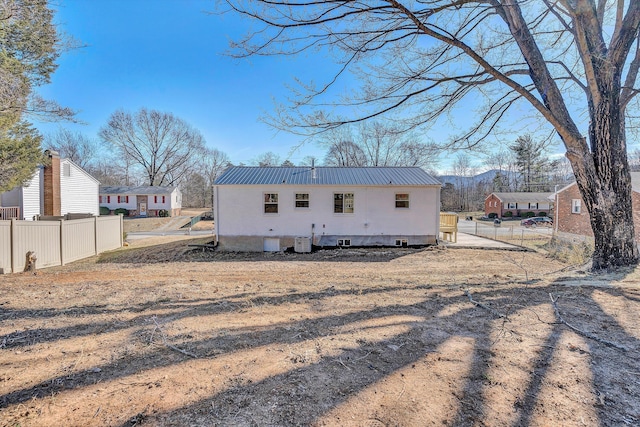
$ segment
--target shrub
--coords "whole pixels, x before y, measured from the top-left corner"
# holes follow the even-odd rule
[[[497,213],[492,213],[494,212],[488,214],[488,218],[493,219],[498,217]]]
[[[545,212],[540,212],[539,211],[538,216],[542,217],[546,217],[547,215],[547,213]]]
[[[169,212],[166,210],[163,209],[158,211],[158,216],[163,217],[167,217],[169,216]]]
[[[507,218],[511,218],[513,217],[513,213],[510,211],[506,211],[503,215],[503,217]]]
[[[108,207],[104,206],[100,206],[99,209],[100,216],[101,215],[109,215],[111,211],[110,210]]]
[[[529,212],[525,212],[521,214],[521,217],[526,219],[527,218],[535,217],[537,215],[534,212],[530,211]]]
[[[128,216],[129,214],[129,210],[124,208],[118,208],[114,210],[114,212],[116,215],[121,214],[124,216]]]

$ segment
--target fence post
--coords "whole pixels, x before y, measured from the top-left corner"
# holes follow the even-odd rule
[[[64,243],[64,225],[65,221],[66,220],[63,219],[59,220],[60,230],[59,236],[60,250],[60,264],[61,266],[65,265]]]
[[[11,221],[10,233],[10,237],[11,267],[12,273],[16,273],[18,271],[17,268],[18,257],[16,255],[17,248],[16,237],[16,218],[12,218]]]
[[[95,216],[93,217],[94,221],[94,228],[93,226],[94,234],[94,255],[98,255],[98,220],[97,222],[98,216]]]

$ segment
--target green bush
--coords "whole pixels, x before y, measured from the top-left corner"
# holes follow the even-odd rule
[[[100,215],[109,215],[110,213],[110,209],[108,207],[104,206],[101,206],[99,207]]]
[[[547,215],[547,213],[545,212],[540,212],[539,211],[538,216],[542,217],[546,217]]]
[[[127,216],[129,215],[129,210],[124,208],[118,208],[114,210],[114,212],[116,215],[121,214],[126,217]]]
[[[169,217],[169,212],[166,210],[163,209],[158,211],[158,216],[161,217]]]
[[[529,212],[525,212],[521,214],[521,217],[526,219],[527,218],[535,217],[537,215],[534,212],[530,211]]]
[[[488,214],[488,218],[493,219],[498,217],[497,213],[492,213],[494,212]]]
[[[506,211],[503,215],[503,217],[507,218],[511,218],[513,217],[513,213],[510,211]]]

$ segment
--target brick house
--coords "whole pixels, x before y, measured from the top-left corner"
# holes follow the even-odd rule
[[[593,237],[593,233],[590,222],[589,213],[580,194],[576,183],[573,183],[560,190],[555,194],[555,208],[554,223],[557,231]],[[632,205],[636,236],[636,240],[640,240],[640,172],[631,172],[632,190]]]
[[[540,192],[536,193],[530,192],[493,192],[485,200],[485,215],[496,214],[498,218],[503,218],[506,212],[511,212],[513,217],[519,217],[522,213],[529,212],[533,212],[537,217],[542,213],[550,217],[553,210],[553,193],[549,192]]]

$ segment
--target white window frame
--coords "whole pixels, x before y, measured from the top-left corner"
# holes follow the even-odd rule
[[[295,193],[294,200],[294,205],[295,209],[309,209],[310,207],[310,194],[307,192],[303,193]],[[306,196],[306,198],[300,197],[298,196]],[[302,206],[305,204],[306,202],[306,206]]]
[[[517,203],[508,203],[508,209],[517,209]]]
[[[395,193],[395,208],[398,209],[409,209],[410,205],[410,194],[408,193]],[[399,196],[402,197],[402,196],[406,196],[406,200],[405,198],[399,198]],[[401,205],[405,204],[405,206]]]
[[[402,247],[408,247],[408,240],[406,239],[395,239],[395,246]]]
[[[353,214],[355,211],[355,194],[351,192],[335,192],[333,199],[334,210],[333,208],[334,214]],[[338,206],[336,203],[337,199],[341,201],[340,209],[339,213],[337,210]],[[349,198],[351,202],[350,207],[348,203]],[[342,196],[341,198],[337,198],[337,196]]]
[[[538,203],[529,203],[528,206],[529,209],[537,210],[538,208]]]
[[[572,199],[571,206],[571,213],[574,214],[580,214],[581,212],[581,199]]]
[[[279,200],[278,193],[269,193],[265,192],[263,195],[263,214],[268,215],[277,215],[279,212]],[[275,212],[268,212],[267,209],[268,206],[272,207],[275,206]]]

